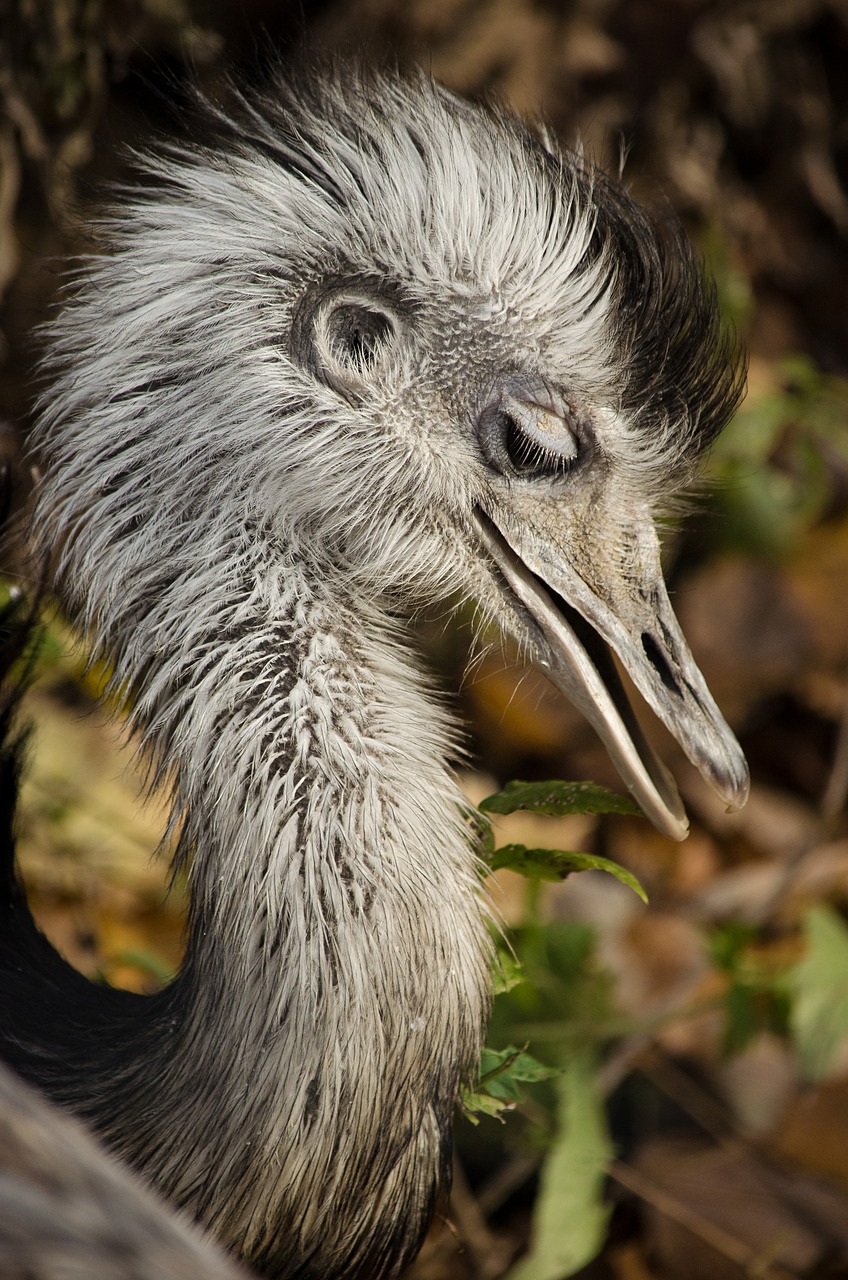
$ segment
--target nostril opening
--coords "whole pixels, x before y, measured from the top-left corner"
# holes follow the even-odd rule
[[[680,696],[681,691],[668,662],[654,638],[648,633],[642,633],[641,642],[646,657],[658,674],[664,686],[676,695]]]

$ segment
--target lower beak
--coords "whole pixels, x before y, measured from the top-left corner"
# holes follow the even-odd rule
[[[507,537],[490,516],[478,509],[475,513],[476,530],[511,596],[531,619],[531,647],[535,662],[595,727],[620,775],[644,812],[662,833],[678,841],[687,836],[688,822],[675,782],[641,732],[610,653],[614,649],[633,682],[697,768],[730,809],[740,808],[747,798],[749,778],[742,750],[717,708],[689,650],[670,605],[661,571],[658,540],[650,517],[628,525],[626,543],[632,550],[632,564],[623,572],[620,545],[615,554],[604,555],[604,544],[592,539],[591,565],[583,566],[555,551],[558,541],[545,538],[538,528]]]

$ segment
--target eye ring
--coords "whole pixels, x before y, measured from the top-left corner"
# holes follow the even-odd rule
[[[483,409],[478,421],[478,436],[486,461],[501,475],[526,479],[554,478],[567,474],[579,460],[581,439],[575,416],[568,405],[547,395],[542,402],[505,392]]]
[[[407,331],[413,312],[412,304],[391,279],[380,276],[330,274],[310,285],[293,308],[289,338],[289,348],[292,358],[315,377],[347,398],[356,399],[378,380],[390,364],[399,358],[399,338]]]

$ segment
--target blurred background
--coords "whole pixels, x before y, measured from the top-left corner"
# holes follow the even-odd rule
[[[497,840],[604,854],[629,868],[646,888],[650,907],[612,877],[587,872],[554,886],[501,873],[491,890],[521,969],[507,957],[491,1030],[493,1050],[528,1049],[533,1061],[492,1053],[484,1063],[483,1113],[457,1120],[456,1188],[414,1268],[416,1280],[585,1277],[630,1280],[848,1276],[848,550],[848,1],[834,0],[308,0],[6,0],[0,23],[0,402],[5,454],[19,455],[37,389],[35,328],[55,304],[67,255],[87,249],[105,184],[127,174],[126,148],[181,127],[181,108],[193,82],[216,93],[228,72],[244,80],[316,48],[418,62],[463,93],[501,97],[618,173],[643,201],[678,211],[716,279],[723,310],[750,349],[749,397],[709,458],[693,501],[664,537],[672,600],[708,682],[747,751],[754,783],[744,812],[724,815],[669,739],[657,736],[693,817],[690,840],[674,846],[637,817],[499,818]],[[166,820],[154,801],[142,805],[132,752],[95,703],[98,672],[85,672],[84,652],[55,611],[50,613],[28,711],[36,726],[21,815],[22,860],[39,920],[66,955],[91,976],[146,991],[164,982],[179,962],[183,902],[178,885],[167,895],[165,861],[153,856]],[[488,655],[466,679],[467,632],[439,621],[421,623],[421,639],[468,728],[469,758],[460,764],[467,793],[476,802],[510,778],[569,778],[620,786],[592,732],[540,676],[519,668],[508,653]]]

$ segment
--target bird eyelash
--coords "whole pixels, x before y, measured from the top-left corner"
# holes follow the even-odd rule
[[[530,438],[513,420],[506,428],[504,441],[507,452],[514,463],[519,476],[534,478],[541,475],[548,476],[563,476],[572,470],[576,458],[569,458],[553,450],[545,448],[541,443]]]

